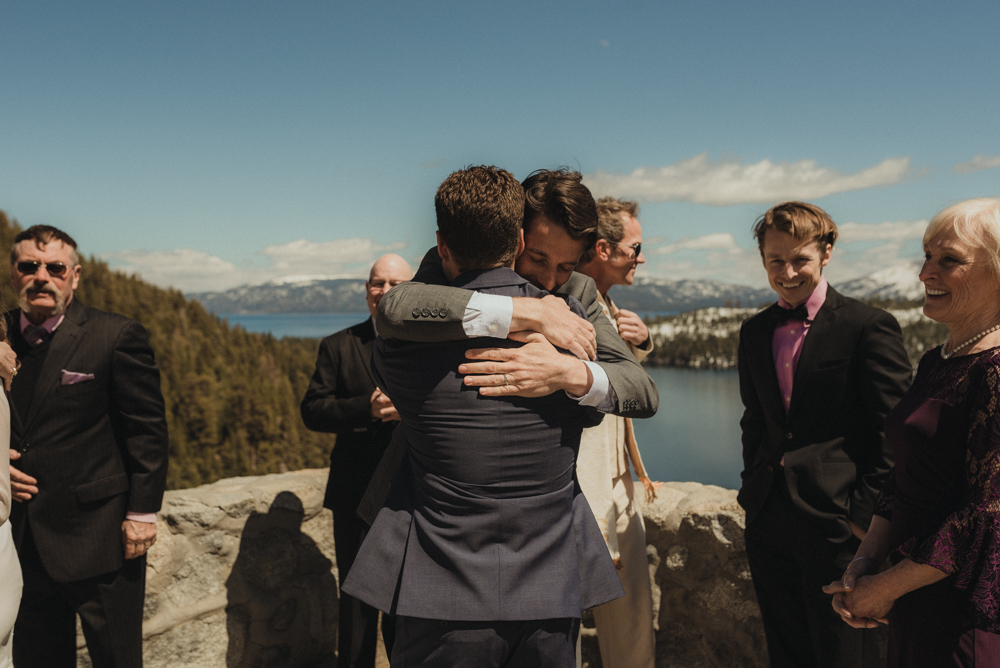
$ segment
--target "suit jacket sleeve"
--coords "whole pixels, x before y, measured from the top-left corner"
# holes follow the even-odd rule
[[[351,396],[338,396],[338,379],[343,371],[342,347],[328,337],[322,341],[319,348],[315,370],[300,406],[300,410],[305,426],[312,431],[331,433],[351,432],[356,428],[372,426],[371,395]],[[359,367],[357,373],[367,373],[366,369]],[[341,342],[349,345],[350,340]]]
[[[128,511],[138,513],[150,513],[159,511],[166,483],[168,452],[169,446],[164,402],[160,386],[160,376],[145,328],[135,321],[128,321],[119,334],[115,344],[112,362],[112,381],[116,434],[126,471],[129,477],[129,490]]]
[[[871,445],[857,462],[857,475],[850,502],[850,520],[863,528],[869,527],[878,495],[893,465],[893,457],[884,433],[884,420],[886,415],[896,404],[909,386],[911,375],[911,366],[903,342],[900,326],[891,314],[881,309],[866,323],[858,346],[860,389],[863,402],[867,409],[868,431],[873,435]]]
[[[764,414],[750,369],[748,346],[747,342],[748,336],[747,331],[750,326],[749,321],[741,327],[738,351],[738,367],[740,395],[745,408],[740,422],[743,459],[743,470],[740,475],[744,481],[751,475],[758,451],[767,434],[767,427],[765,421]]]
[[[633,418],[649,418],[658,411],[658,391],[656,385],[645,371],[606,315],[599,301],[596,285],[592,279],[581,274],[575,274],[563,289],[573,287],[568,293],[578,299],[586,310],[588,319],[595,328],[597,345],[597,362],[607,374],[614,396],[612,414]]]

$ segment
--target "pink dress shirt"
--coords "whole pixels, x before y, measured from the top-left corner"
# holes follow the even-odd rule
[[[147,523],[156,523],[156,513],[143,513],[127,512],[126,519],[129,520]],[[61,314],[48,319],[40,325],[51,334],[55,331],[65,318],[65,314]],[[20,330],[23,336],[28,328],[33,324],[28,320],[23,311],[20,312]],[[29,345],[35,346],[42,342],[39,340],[34,341],[28,341]]]
[[[805,338],[817,313],[825,302],[828,285],[824,277],[805,302],[809,317],[808,321],[791,320],[775,328],[772,341],[772,348],[775,367],[785,409],[787,414],[790,404],[795,373]],[[777,304],[782,308],[789,309],[794,308],[780,297]]]

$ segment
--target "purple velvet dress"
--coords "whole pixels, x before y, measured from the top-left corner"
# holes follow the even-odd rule
[[[886,434],[895,456],[895,466],[877,503],[875,513],[891,521],[891,561],[897,563],[904,558],[934,567],[950,575],[937,583],[915,590],[897,600],[889,616],[889,667],[898,668],[957,666],[1000,667],[1000,556],[1000,347],[943,361],[937,347],[922,357],[914,383],[886,419]]]

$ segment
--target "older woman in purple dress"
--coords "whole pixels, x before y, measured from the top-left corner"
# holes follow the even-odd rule
[[[873,628],[879,622],[889,623],[888,665],[893,668],[960,666],[1000,666],[1000,326],[1000,199],[972,199],[947,208],[932,219],[924,235],[925,260],[920,275],[926,294],[924,314],[949,326],[949,340],[923,355],[913,385],[886,419],[886,433],[897,461],[878,502],[871,527],[841,581],[823,589],[833,595],[833,607],[851,626]],[[888,556],[893,566],[879,573],[879,566]]]

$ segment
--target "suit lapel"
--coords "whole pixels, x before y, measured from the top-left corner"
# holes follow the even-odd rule
[[[771,315],[768,311],[764,311],[759,318],[759,324],[751,330],[753,339],[747,349],[756,353],[749,361],[753,375],[760,383],[760,399],[763,410],[781,424],[785,422],[786,416],[776,372],[773,354],[773,331]],[[780,307],[773,305],[771,309]]]
[[[828,286],[827,297],[813,321],[805,338],[796,368],[793,383],[793,388],[789,411],[791,415],[805,390],[804,376],[815,369],[817,365],[822,359],[824,343],[835,327],[838,316],[837,311],[842,302],[841,296]]]
[[[373,353],[375,333],[371,318],[369,320],[356,326],[357,330],[358,336],[349,337],[358,354],[365,362],[364,367],[373,385],[378,386],[371,368],[371,358]]]
[[[52,336],[49,349],[34,389],[31,406],[23,423],[25,432],[37,417],[49,395],[59,383],[61,370],[65,367],[81,343],[86,333],[81,326],[86,320],[85,308],[75,300],[67,309],[66,316]]]

